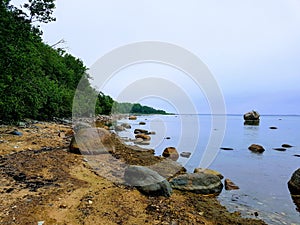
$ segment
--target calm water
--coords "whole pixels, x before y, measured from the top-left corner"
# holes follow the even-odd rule
[[[192,152],[192,156],[188,159],[180,157],[178,161],[182,164],[191,172],[197,167],[204,165],[210,161],[209,157],[216,155],[213,159],[212,163],[209,163],[209,168],[214,169],[222,173],[225,178],[229,178],[239,186],[241,190],[227,191],[223,190],[219,197],[222,204],[232,211],[240,211],[245,217],[253,217],[254,211],[259,213],[258,218],[261,218],[270,224],[300,224],[300,214],[296,211],[296,207],[291,198],[287,187],[287,183],[294,171],[300,167],[300,158],[292,155],[296,154],[300,154],[300,116],[261,116],[260,126],[244,126],[242,115],[229,115],[225,117],[219,116],[213,117],[219,119],[226,119],[226,127],[225,131],[220,124],[212,124],[212,116],[208,115],[184,115],[158,116],[154,116],[141,116],[135,121],[122,120],[118,122],[129,122],[133,128],[125,132],[120,132],[119,136],[129,137],[133,138],[133,129],[140,128],[157,132],[152,137],[151,143],[149,147],[154,148],[157,155],[161,155],[165,147],[172,146],[176,147],[179,152]],[[256,154],[249,151],[248,146],[254,143],[261,144],[267,150],[262,154]],[[284,152],[275,151],[271,148],[280,147],[285,143],[295,146]],[[235,149],[232,151],[219,150],[218,142],[223,147],[229,147]],[[140,120],[146,122],[146,126],[139,125]],[[270,126],[277,126],[276,130],[269,129]],[[220,139],[224,133],[224,139]],[[213,141],[209,144],[209,138]]]

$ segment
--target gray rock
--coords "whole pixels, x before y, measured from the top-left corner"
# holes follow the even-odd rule
[[[200,194],[217,194],[221,192],[223,188],[223,185],[220,178],[218,176],[210,174],[200,173],[195,173],[191,174],[187,174],[179,175],[174,178],[170,180],[170,183],[172,188],[184,191],[188,191]]]
[[[288,187],[290,191],[291,194],[294,195],[300,195],[300,168],[296,170],[293,174],[291,178],[288,183]]]
[[[185,158],[189,158],[191,156],[191,152],[183,152],[179,154],[181,155],[180,156]]]
[[[146,167],[133,165],[126,168],[124,176],[126,183],[135,187],[142,193],[146,195],[155,196],[164,196],[168,197],[171,196],[172,190],[172,189],[169,183],[165,178],[161,176],[156,172]]]
[[[121,126],[127,129],[131,129],[131,125],[127,123],[122,123]]]
[[[253,111],[245,113],[244,116],[244,120],[251,120],[249,121],[254,120],[259,120],[259,116],[260,117],[259,113],[253,110]]]

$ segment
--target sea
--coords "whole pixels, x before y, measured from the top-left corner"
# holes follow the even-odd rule
[[[192,153],[189,158],[181,157],[177,160],[190,172],[199,167],[208,168],[219,171],[223,176],[233,181],[241,189],[228,191],[224,189],[217,198],[230,212],[239,211],[243,217],[263,219],[266,223],[275,225],[290,224],[300,224],[300,215],[288,189],[287,183],[296,169],[300,168],[300,148],[300,116],[294,115],[262,115],[258,126],[244,125],[243,115],[190,115],[150,115],[138,116],[136,120],[121,119],[117,122],[121,124],[125,122],[130,124],[132,128],[118,133],[129,145],[134,144],[129,140],[134,139],[134,129],[143,129],[155,132],[155,135],[151,135],[151,140],[149,145],[143,147],[155,149],[155,155],[161,155],[165,147],[176,147],[179,153],[186,152]],[[253,153],[247,148],[252,144],[260,144],[266,149],[262,154]],[[284,151],[278,151],[273,148],[280,148],[284,143],[294,146]],[[224,150],[220,148],[228,148],[232,150]],[[140,125],[140,122],[145,122],[145,125]]]

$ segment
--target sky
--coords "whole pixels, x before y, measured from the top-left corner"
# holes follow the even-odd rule
[[[185,1],[173,0],[138,0],[116,1],[90,0],[86,1],[72,0],[57,0],[54,15],[58,21],[42,25],[44,41],[51,45],[62,39],[66,42],[59,45],[75,56],[81,59],[88,68],[92,68],[99,59],[118,48],[137,42],[154,41],[173,44],[182,48],[198,57],[207,67],[221,92],[226,105],[226,113],[233,114],[242,114],[253,109],[257,110],[261,114],[300,114],[300,28],[300,0],[229,0],[225,1],[211,0],[189,0]],[[204,88],[206,84],[194,82],[192,78],[195,74],[186,74],[174,65],[167,65],[163,63],[140,63],[124,66],[111,75],[104,86],[101,82],[101,90],[110,95],[117,100],[127,101],[123,92],[128,86],[136,89],[135,93],[141,93],[147,87],[142,85],[138,86],[140,80],[148,78],[158,78],[157,83],[167,83],[162,88],[167,92],[177,94],[176,100],[170,100],[159,92],[155,93],[157,85],[152,81],[153,93],[134,98],[139,102],[170,111],[175,111],[187,101],[191,101],[198,113],[210,113],[211,96],[207,97]],[[17,6],[25,2],[21,0],[15,0],[11,2]],[[110,76],[98,74],[97,76]]]

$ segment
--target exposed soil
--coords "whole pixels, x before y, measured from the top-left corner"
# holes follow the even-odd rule
[[[68,153],[68,147],[72,133],[72,129],[70,125],[50,123],[39,123],[26,128],[3,126],[0,129],[0,224],[6,225],[15,224],[23,225],[30,224],[38,224],[38,221],[44,221],[45,225],[52,224],[65,225],[94,224],[98,225],[123,224],[133,225],[148,224],[208,224],[266,224],[259,220],[241,218],[238,212],[230,213],[212,196],[204,196],[174,191],[170,198],[162,197],[148,197],[141,194],[135,189],[118,183],[104,177],[85,156]],[[119,159],[123,162],[128,164],[151,165],[156,162],[160,162],[161,158],[152,156],[147,151],[137,153],[124,145],[114,136],[116,151],[112,154],[99,155],[99,159],[102,163],[102,168],[108,168],[107,173],[118,173],[119,167],[114,168],[112,161]],[[9,133],[15,129],[22,132],[23,136],[17,136]]]

